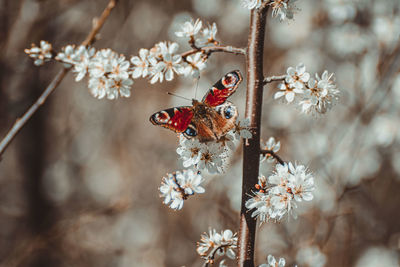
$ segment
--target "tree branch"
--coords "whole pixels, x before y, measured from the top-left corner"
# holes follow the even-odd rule
[[[273,151],[271,150],[260,150],[260,154],[265,155],[263,156],[270,155],[274,158],[282,165],[284,165],[285,162]]]
[[[250,24],[247,53],[247,80],[246,103],[246,108],[245,117],[250,119],[250,128],[252,129],[253,137],[243,144],[243,168],[242,191],[242,196],[240,218],[240,227],[238,239],[238,267],[254,267],[254,253],[256,226],[256,221],[247,210],[245,206],[246,201],[250,198],[254,184],[258,184],[260,147],[260,128],[261,122],[262,100],[264,82],[263,69],[263,59],[264,41],[267,6],[259,9],[254,9],[251,11]]]
[[[36,101],[25,113],[21,118],[18,118],[12,127],[7,133],[5,137],[1,140],[0,145],[0,159],[5,150],[18,133],[22,128],[29,120],[33,115],[47,99],[52,92],[56,89],[70,69],[71,68],[64,68],[60,70],[45,90]],[[82,43],[83,46],[91,45],[95,40],[98,33],[102,27],[109,16],[112,10],[115,6],[118,0],[110,0],[107,6],[103,11],[100,17],[94,21],[93,26],[91,31],[86,38]]]
[[[233,245],[231,244],[224,244],[219,246],[218,246],[212,249],[208,255],[203,258],[207,261],[205,261],[202,266],[205,267],[209,267],[209,264],[213,262],[215,258],[215,254],[219,251],[217,250],[222,250],[224,248]]]
[[[266,77],[263,82],[264,84],[265,85],[272,82],[277,81],[281,81],[285,80],[285,79],[287,75],[282,75],[278,76],[274,76]]]
[[[231,53],[239,55],[246,55],[246,51],[244,48],[240,48],[229,46],[211,46],[209,47],[203,47],[195,49],[190,50],[181,54],[182,58],[186,58],[187,56],[201,52],[207,55],[210,55],[211,53],[218,52],[222,52]]]

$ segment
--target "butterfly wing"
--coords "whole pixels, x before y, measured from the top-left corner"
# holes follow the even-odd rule
[[[229,96],[233,94],[236,90],[239,84],[242,80],[242,75],[241,77],[240,71],[236,70],[228,73],[222,78],[217,82],[214,85],[207,93],[203,98],[202,102],[212,107],[215,107],[224,103]]]
[[[155,125],[159,125],[166,128],[178,133],[181,133],[185,131],[192,120],[194,114],[192,106],[185,106],[181,107],[177,107],[164,110],[158,112],[153,114],[150,118],[150,122]]]

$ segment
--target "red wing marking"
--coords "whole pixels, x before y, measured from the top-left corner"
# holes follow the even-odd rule
[[[227,73],[222,79],[217,82],[214,85],[207,93],[203,98],[202,102],[209,105],[213,107],[223,104],[229,96],[233,94],[236,90],[239,84],[242,80],[242,76],[238,70]]]
[[[170,129],[176,132],[182,132],[186,130],[192,119],[193,115],[193,111],[192,107],[187,106],[183,107],[179,107],[163,110],[153,114],[150,118],[150,122],[151,122],[155,125],[159,125],[166,128]]]

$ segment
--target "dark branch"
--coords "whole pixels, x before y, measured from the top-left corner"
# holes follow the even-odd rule
[[[224,248],[233,245],[231,244],[225,244],[218,246],[212,249],[208,255],[203,258],[206,260],[203,265],[203,267],[208,267],[211,262],[212,265],[215,258],[215,254],[219,251],[217,250],[222,250]]]
[[[281,165],[284,165],[285,162],[273,151],[271,150],[260,150],[260,154],[265,155],[263,156],[267,156],[269,155],[276,159]]]

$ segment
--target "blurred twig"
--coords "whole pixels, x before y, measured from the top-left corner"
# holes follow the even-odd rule
[[[71,68],[64,68],[58,72],[58,73],[45,90],[35,102],[25,113],[21,118],[18,118],[12,127],[1,141],[0,144],[0,159],[5,150],[18,133],[22,128],[29,120],[32,116],[44,103],[52,92],[56,89],[70,69]],[[85,46],[90,45],[96,40],[96,36],[106,21],[115,5],[116,5],[118,0],[110,0],[108,4],[104,10],[99,18],[94,20],[92,29],[86,38],[81,44]]]

